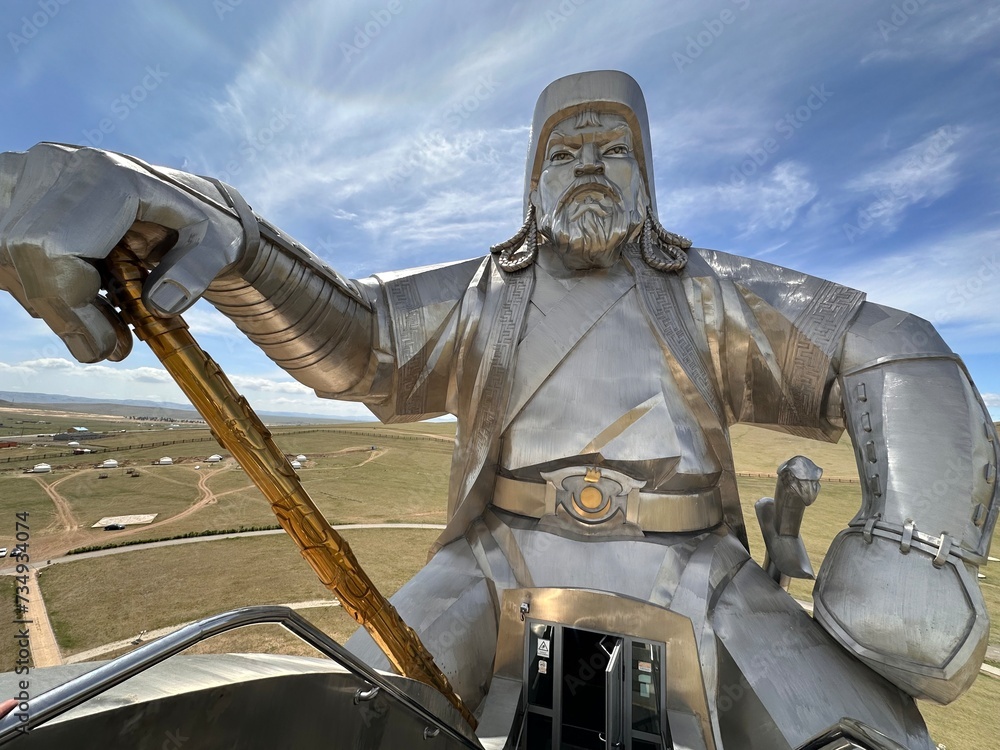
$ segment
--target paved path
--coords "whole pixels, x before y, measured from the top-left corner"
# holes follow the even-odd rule
[[[35,667],[57,666],[63,663],[61,655],[42,595],[37,568],[30,571],[29,601],[28,610],[29,618],[33,621],[29,626],[31,656]]]
[[[77,561],[153,548],[207,542],[226,539],[285,534],[283,529],[241,532],[197,537],[190,537],[131,545],[58,557],[48,560],[30,563],[31,569],[42,569],[50,565]],[[332,526],[338,530],[363,529],[427,529],[442,530],[446,527],[442,524],[398,523],[377,523],[373,524],[349,524]],[[0,568],[0,575],[12,575],[16,572],[14,567]]]

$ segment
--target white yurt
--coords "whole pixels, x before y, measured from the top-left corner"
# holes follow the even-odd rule
[[[206,459],[206,463],[219,463],[222,459],[221,455],[213,454]]]
[[[300,454],[296,456],[295,460],[301,462],[303,462],[307,460],[307,458],[304,454]]]
[[[32,468],[32,473],[48,473],[52,471],[51,465],[44,463],[39,463]]]
[[[296,470],[300,469],[302,465],[301,465],[300,461],[296,460],[292,460],[294,461],[291,461],[291,467]]]
[[[173,465],[173,461],[171,457],[163,457],[157,461],[157,465]]]
[[[108,459],[103,461],[100,467],[101,468],[109,469],[118,468],[119,465],[117,460],[113,459]]]

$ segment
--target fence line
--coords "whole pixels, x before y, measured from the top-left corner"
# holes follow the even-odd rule
[[[775,473],[749,472],[735,472],[736,476],[740,477],[757,478],[766,478],[777,479],[779,476]],[[823,477],[820,482],[838,483],[860,484],[860,480],[853,478],[831,477]]]

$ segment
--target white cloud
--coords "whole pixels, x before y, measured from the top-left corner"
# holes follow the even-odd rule
[[[716,215],[721,211],[735,214],[742,230],[748,234],[764,229],[786,231],[798,218],[802,209],[817,196],[818,187],[809,177],[808,170],[803,164],[792,161],[785,161],[775,165],[771,170],[749,179],[742,185],[735,185],[729,182],[698,186],[670,192],[663,196],[657,196],[661,217],[669,217],[668,225],[682,226],[698,217]]]
[[[982,396],[985,403],[988,407],[1000,407],[1000,393],[983,393]]]
[[[996,35],[1000,28],[1000,8],[994,4],[949,1],[929,4],[925,0],[918,4],[895,3],[887,7],[877,22],[873,40],[877,48],[862,58],[862,64],[890,61],[906,61],[923,58],[954,62],[972,55],[980,45],[995,44]]]
[[[905,251],[869,259],[865,263],[837,264],[817,271],[832,279],[852,287],[867,290],[873,301],[910,312],[925,318],[940,327],[946,327],[948,343],[960,353],[995,352],[1000,336],[1000,320],[996,313],[995,291],[1000,281],[1000,231],[996,229],[947,237],[928,238]]]
[[[847,183],[847,189],[865,197],[866,203],[857,210],[857,225],[863,232],[875,224],[891,232],[897,228],[907,208],[915,204],[926,205],[940,198],[955,188],[960,178],[958,144],[968,133],[967,127],[944,126],[924,136],[921,140]]]
[[[314,396],[313,390],[295,381],[259,376],[235,375],[229,377],[233,385],[240,391],[248,390],[263,393],[278,393]]]

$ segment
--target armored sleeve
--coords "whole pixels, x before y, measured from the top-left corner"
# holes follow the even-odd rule
[[[382,421],[414,421],[449,412],[448,395],[461,302],[472,277],[482,264],[482,259],[374,276],[363,280],[348,280],[296,242],[263,223],[279,241],[269,241],[265,233],[258,249],[213,283],[205,296],[278,365],[322,397],[365,402]]]
[[[853,443],[861,481],[862,506],[853,520],[834,540],[820,570],[814,595],[816,617],[847,650],[914,696],[946,703],[958,697],[976,678],[988,643],[989,619],[975,573],[985,561],[1000,505],[997,489],[998,440],[992,419],[960,359],[955,356],[928,322],[897,310],[866,302],[846,333],[839,377],[843,415]]]

